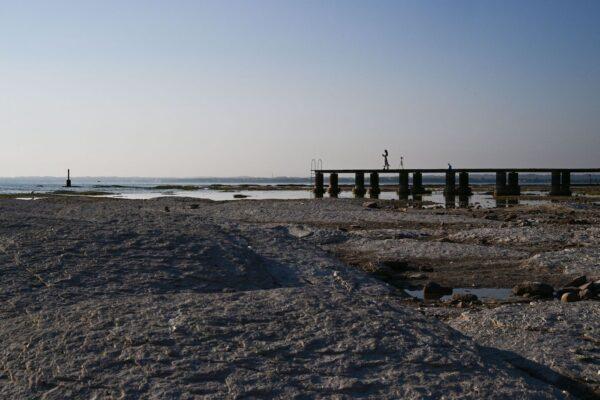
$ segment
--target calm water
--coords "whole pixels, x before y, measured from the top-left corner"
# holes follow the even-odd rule
[[[266,189],[266,185],[308,185],[311,181],[307,178],[272,178],[256,179],[234,178],[192,179],[124,178],[85,178],[73,179],[73,187],[68,189],[64,187],[65,180],[61,178],[0,178],[0,194],[8,194],[23,193],[22,199],[31,199],[30,193],[34,192],[36,198],[42,197],[46,194],[54,192],[67,190],[71,193],[75,194],[83,192],[100,192],[102,196],[115,198],[136,199],[149,199],[166,196],[200,198],[220,201],[225,200],[234,200],[234,194],[244,194],[249,199],[309,199],[313,196],[310,191],[305,189],[291,190],[253,190],[225,191],[206,187],[217,184],[228,185],[264,185]],[[454,207],[480,206],[486,208],[519,204],[526,204],[531,205],[548,203],[548,201],[540,200],[498,201],[493,196],[479,193],[463,198],[446,199],[440,191],[435,191],[431,194],[422,196],[425,207],[439,206]],[[196,190],[164,189],[157,188],[165,185],[176,185],[183,186],[188,185],[202,187]],[[394,192],[381,192],[380,199],[397,199],[398,195]],[[340,193],[340,198],[351,198],[353,194],[349,191]],[[526,194],[538,195],[542,192],[530,192]]]

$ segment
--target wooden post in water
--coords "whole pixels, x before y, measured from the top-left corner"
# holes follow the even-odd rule
[[[450,170],[446,172],[445,186],[444,193],[445,196],[454,196],[456,192],[456,188],[455,187],[456,181],[455,172]]]
[[[66,187],[71,187],[72,185],[72,183],[70,177],[70,169],[68,169],[68,173],[66,183]]]
[[[496,174],[496,181],[494,193],[495,196],[504,196],[508,194],[507,192],[506,179],[506,172],[504,171],[497,171]]]
[[[364,172],[356,172],[355,175],[355,186],[353,189],[353,193],[356,198],[363,198],[366,192],[365,188],[364,179]]]
[[[412,176],[413,177],[412,192],[413,195],[418,195],[422,194],[426,191],[425,190],[422,183],[422,172],[418,171],[415,171]]]
[[[380,191],[379,180],[379,174],[375,172],[371,173],[370,174],[370,180],[369,195],[370,197],[375,199],[379,198]]]
[[[508,184],[507,191],[509,195],[512,195],[517,196],[521,194],[521,192],[519,184],[519,177],[517,172],[509,172],[508,175]]]
[[[315,175],[315,185],[313,191],[314,194],[316,198],[322,198],[324,193],[324,182],[323,173],[321,172],[316,172]]]
[[[331,198],[337,198],[340,192],[338,181],[338,174],[336,173],[332,173],[330,174],[329,185],[327,192]]]
[[[469,174],[466,172],[460,172],[459,175],[459,183],[458,192],[459,196],[468,196],[472,194],[472,190],[469,185]]]

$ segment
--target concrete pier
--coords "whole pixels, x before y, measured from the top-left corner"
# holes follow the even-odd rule
[[[324,182],[323,173],[321,172],[316,172],[315,175],[315,185],[313,189],[313,192],[316,198],[322,198],[324,193]]]
[[[374,173],[370,173],[370,181],[369,194],[370,198],[374,198],[375,199],[379,198],[379,195],[381,191],[380,189],[379,182],[379,174],[375,172]]]
[[[494,193],[495,196],[504,196],[508,195],[508,191],[506,183],[507,183],[507,173],[504,171],[497,171],[496,174],[496,181]]]
[[[336,173],[331,173],[330,175],[329,182],[329,186],[326,192],[330,195],[329,196],[333,198],[337,198],[340,192],[338,174]]]
[[[353,189],[353,193],[356,198],[363,198],[366,192],[365,188],[364,177],[364,172],[356,172],[355,175],[355,186]]]
[[[412,174],[413,180],[412,187],[411,191],[413,195],[420,195],[425,193],[425,188],[423,187],[422,180],[422,172],[418,171],[416,171]]]
[[[561,174],[561,191],[563,196],[571,196],[572,192],[570,188],[570,172],[564,170]]]
[[[561,172],[559,171],[552,171],[551,174],[551,186],[549,194],[555,196],[561,196],[562,194],[561,179]]]
[[[401,171],[399,174],[399,183],[398,192],[399,196],[403,198],[407,197],[410,193],[409,180],[409,173],[405,171]]]
[[[456,178],[455,171],[446,171],[445,180],[445,184],[444,195],[447,196],[454,196],[456,193]]]
[[[459,175],[459,183],[458,192],[459,196],[468,196],[472,194],[472,190],[469,185],[469,174],[466,172],[460,172]]]
[[[72,183],[70,177],[70,169],[68,169],[68,174],[66,182],[66,187],[71,187],[72,185]]]
[[[513,196],[517,196],[521,194],[521,190],[519,184],[519,180],[518,173],[516,172],[509,172],[508,175],[508,181],[507,190],[508,194]]]

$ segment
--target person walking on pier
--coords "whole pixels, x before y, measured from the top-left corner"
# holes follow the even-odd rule
[[[388,170],[390,167],[390,165],[388,161],[388,156],[389,154],[387,148],[382,155],[384,159],[384,166],[383,168],[384,170]]]

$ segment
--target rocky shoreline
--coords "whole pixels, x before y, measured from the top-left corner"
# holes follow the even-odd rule
[[[600,304],[595,286],[600,275],[600,207],[592,203],[571,201],[541,206],[521,206],[497,209],[413,209],[391,201],[377,201],[374,207],[352,199],[228,201],[224,202],[179,198],[143,200],[72,197],[55,197],[34,201],[0,200],[0,340],[0,398],[222,398],[263,397],[476,398],[595,398],[600,395]],[[540,298],[545,289],[527,298],[488,299],[458,296],[448,300],[421,300],[410,297],[404,289],[474,288],[512,288],[525,282],[541,282],[552,287],[551,299]],[[576,303],[556,300],[558,293],[577,295]]]

